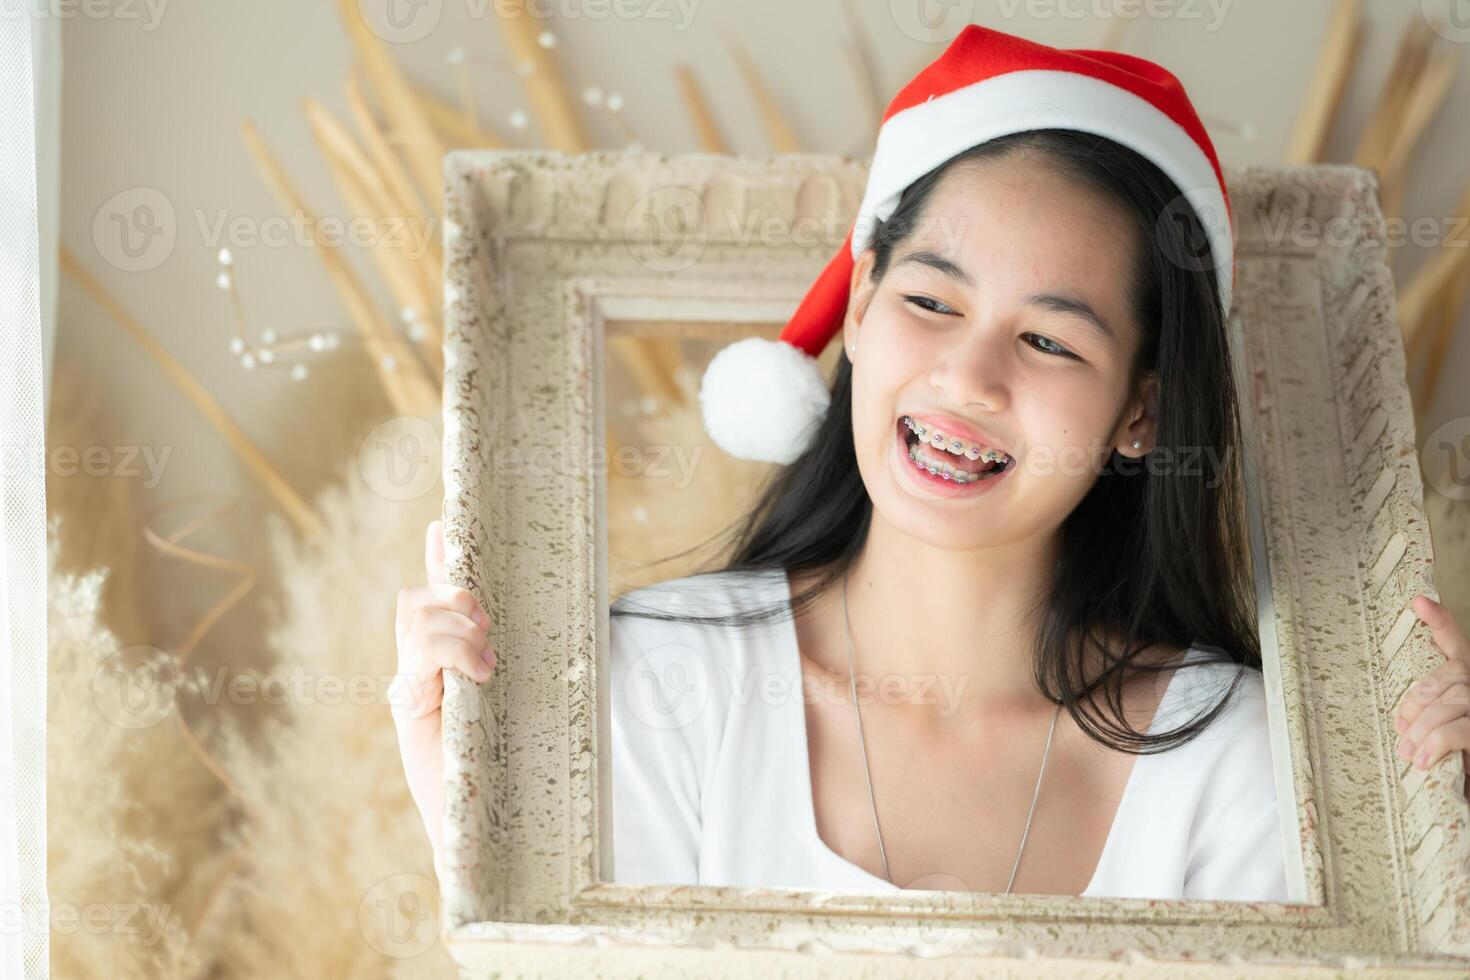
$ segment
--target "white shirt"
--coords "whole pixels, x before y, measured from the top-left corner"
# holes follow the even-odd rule
[[[668,622],[634,616],[610,617],[610,696],[614,877],[617,883],[660,883],[895,891],[897,886],[836,854],[819,836],[813,809],[800,658],[794,621],[780,613],[773,621],[740,628]],[[1288,900],[1263,684],[1259,672],[1247,671],[1223,712],[1193,740],[1163,753],[1137,756],[1086,896],[1263,901]],[[635,590],[615,601],[614,608],[648,608],[686,615],[718,615],[791,597],[784,569],[688,576]],[[1222,663],[1178,670],[1169,682],[1150,728],[1156,732],[1177,726],[1217,698],[1236,675],[1236,666]]]

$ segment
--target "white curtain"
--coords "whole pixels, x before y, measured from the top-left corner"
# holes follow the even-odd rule
[[[43,319],[48,333],[54,317],[57,147],[59,96],[59,21],[37,4],[0,0],[0,237],[0,507],[0,978],[41,978],[48,977],[50,908],[46,888],[45,781],[46,657],[46,526],[43,459],[44,431]],[[38,170],[46,171],[46,191],[39,191]],[[49,262],[42,262],[42,239],[48,240]],[[44,293],[41,280],[43,267],[48,277]]]

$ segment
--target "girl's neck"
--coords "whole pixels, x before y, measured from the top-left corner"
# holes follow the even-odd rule
[[[950,697],[933,697],[934,720],[964,721],[999,708],[1027,708],[1042,699],[1035,685],[1032,656],[1037,630],[1032,613],[1053,577],[1059,538],[1025,540],[983,551],[960,551],[929,547],[899,531],[874,512],[863,550],[852,566],[846,599],[861,693],[884,699],[884,683],[899,697],[921,700],[925,692],[950,692]],[[840,580],[834,592],[836,630],[844,631]],[[847,671],[845,631],[837,633],[841,670]]]

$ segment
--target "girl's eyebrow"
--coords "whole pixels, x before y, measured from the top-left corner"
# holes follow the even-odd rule
[[[1053,312],[1075,315],[1090,323],[1110,338],[1116,339],[1116,334],[1104,319],[1086,302],[1078,298],[1050,293],[1034,293],[1025,297],[1025,303]],[[920,249],[901,256],[895,266],[911,262],[931,268],[962,285],[974,289],[974,281],[959,265],[930,249]]]

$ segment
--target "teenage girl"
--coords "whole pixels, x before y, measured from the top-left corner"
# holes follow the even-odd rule
[[[759,340],[720,353],[700,395],[712,435],[733,454],[785,462],[739,529],[728,566],[621,596],[612,609],[610,651],[615,880],[858,889],[924,888],[1161,898],[1289,900],[1240,497],[1240,440],[1227,318],[1232,240],[1207,205],[1228,207],[1213,150],[1176,79],[1153,63],[1109,52],[1057,50],[972,25],[889,106],[855,230],[783,332],[777,362],[750,355]],[[470,593],[444,583],[442,525],[432,523],[426,544],[427,584],[399,592],[396,630],[403,690],[393,707],[408,782],[436,851],[442,817],[440,705],[444,667],[485,682],[495,665],[485,612]],[[1470,643],[1444,607],[1421,595],[1412,606],[1448,658],[1399,707],[1400,756],[1424,769],[1470,746]],[[840,335],[843,348],[831,384],[785,373]],[[729,413],[730,390],[747,399]]]

